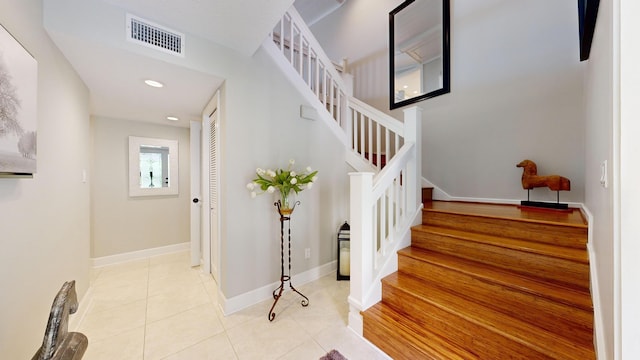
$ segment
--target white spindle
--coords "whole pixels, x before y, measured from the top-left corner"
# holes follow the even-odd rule
[[[297,33],[297,39],[298,53],[299,73],[302,78],[304,78],[303,71],[303,54],[304,56],[303,47],[303,37],[301,31],[298,27],[296,27]]]
[[[304,49],[306,53],[305,68],[306,70],[304,79],[307,85],[311,88],[311,54],[309,46],[309,42],[308,42],[305,37],[304,42]]]
[[[360,124],[359,122],[360,128],[360,137],[359,141],[360,149],[360,153],[363,158],[365,157],[365,130],[364,115],[361,113],[359,113],[360,119]]]
[[[384,140],[385,146],[385,153],[387,157],[387,161],[390,161],[388,160],[398,152],[396,150],[396,152],[392,154],[390,151],[390,132],[387,128],[385,131],[385,142]]]
[[[377,162],[377,167],[379,171],[382,167],[382,163],[381,144],[381,134],[380,136],[381,124],[378,122],[376,122],[376,147],[375,145],[376,150]]]

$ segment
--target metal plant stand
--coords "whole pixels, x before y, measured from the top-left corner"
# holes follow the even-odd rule
[[[268,319],[272,322],[276,316],[274,309],[284,290],[285,284],[288,281],[290,289],[302,297],[301,304],[304,308],[309,305],[309,299],[299,291],[295,289],[291,282],[291,241],[290,220],[290,216],[294,209],[300,202],[296,201],[292,209],[281,209],[281,200],[279,200],[273,204],[277,207],[277,209],[280,216],[281,228],[281,281],[280,286],[273,291],[274,302],[269,312]],[[284,258],[284,228],[285,222],[287,223],[288,251],[288,270],[285,275]]]

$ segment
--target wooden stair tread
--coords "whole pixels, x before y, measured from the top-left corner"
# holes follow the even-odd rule
[[[593,313],[591,309],[582,309],[572,304],[568,304],[566,300],[558,301],[545,293],[531,291],[531,289],[522,290],[502,279],[498,281],[482,276],[477,276],[471,271],[460,271],[456,267],[455,257],[451,259],[453,267],[446,263],[442,264],[437,261],[408,257],[399,252],[399,274],[416,277],[427,287],[436,287],[449,292],[510,316],[535,325],[546,330],[563,334],[570,340],[581,341],[586,338],[592,338],[593,332]],[[590,304],[589,293],[584,293],[583,301]]]
[[[583,263],[510,248],[491,245],[476,241],[472,241],[450,236],[412,230],[412,246],[421,248],[477,262],[488,264],[508,271],[517,272],[526,276],[540,279],[544,281],[552,281],[567,286],[588,290],[590,286],[589,271],[589,263]]]
[[[576,248],[553,245],[547,243],[502,237],[453,229],[427,225],[418,225],[412,228],[417,231],[427,232],[474,242],[478,242],[494,246],[496,246],[543,255],[551,257],[569,260],[585,264],[589,263],[588,253],[585,250]]]
[[[405,359],[410,360],[416,359],[453,360],[478,359],[476,355],[462,349],[424,328],[415,325],[406,314],[397,311],[391,307],[379,302],[366,310],[362,315],[365,319],[364,336],[368,339],[374,340],[378,339],[381,349],[397,360]],[[372,329],[366,325],[373,321],[376,326]]]
[[[408,256],[423,261],[430,262],[460,272],[472,275],[478,278],[516,289],[523,292],[527,292],[537,296],[543,296],[555,301],[580,308],[587,311],[593,311],[590,293],[581,289],[565,287],[554,283],[543,282],[538,279],[531,278],[521,274],[511,272],[485,264],[452,256],[413,247],[407,247],[397,252],[401,255]]]
[[[554,221],[535,219],[524,220],[518,217],[510,216],[497,216],[480,213],[457,211],[434,211],[426,208],[437,201],[426,204],[422,214],[422,224],[468,231],[468,232],[492,235],[545,243],[581,249],[586,249],[588,227],[560,221]],[[476,210],[472,205],[466,205],[460,209]]]
[[[570,213],[551,211],[542,211],[522,209],[515,205],[500,204],[474,203],[450,201],[433,201],[423,207],[423,211],[430,211],[486,217],[515,220],[530,222],[559,225],[584,229],[588,229],[588,224],[581,211],[577,209]]]
[[[572,342],[561,336],[493,310],[438,288],[431,287],[427,288],[420,280],[411,276],[402,276],[397,272],[382,279],[385,286],[391,286],[423,302],[428,303],[458,317],[498,334],[503,337],[520,344],[541,354],[546,354],[552,357],[571,359],[594,359],[593,346],[589,339],[581,343]],[[405,298],[401,301],[411,301]]]

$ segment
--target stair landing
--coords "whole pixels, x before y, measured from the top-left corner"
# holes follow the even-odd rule
[[[567,211],[561,211],[549,209],[539,209],[514,205],[464,202],[446,201],[433,201],[424,203],[424,209],[438,211],[463,214],[480,215],[488,217],[514,219],[536,222],[547,222],[579,227],[586,227],[588,223],[580,210],[576,208],[571,208]]]

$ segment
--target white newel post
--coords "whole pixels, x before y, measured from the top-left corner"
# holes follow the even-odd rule
[[[360,313],[363,309],[364,296],[372,281],[374,261],[374,247],[372,229],[373,225],[372,200],[373,179],[374,173],[350,173],[350,232],[351,240],[350,245],[351,249],[350,254],[350,289],[349,302],[350,306],[349,319],[349,326],[358,333],[362,335],[362,317]]]
[[[422,176],[421,165],[421,134],[422,108],[415,106],[404,110],[404,123],[405,129],[404,133],[405,143],[415,143],[414,149],[415,153],[411,160],[407,165],[407,179],[412,180],[407,182],[407,192],[410,211],[417,211],[420,207],[422,202],[421,195],[421,180]]]
[[[341,119],[343,119],[341,126],[347,135],[347,142],[351,147],[352,141],[352,112],[349,105],[349,100],[353,95],[353,84],[354,82],[353,75],[345,73],[342,73],[341,75],[345,87],[343,90],[345,94],[345,98],[341,105]]]

